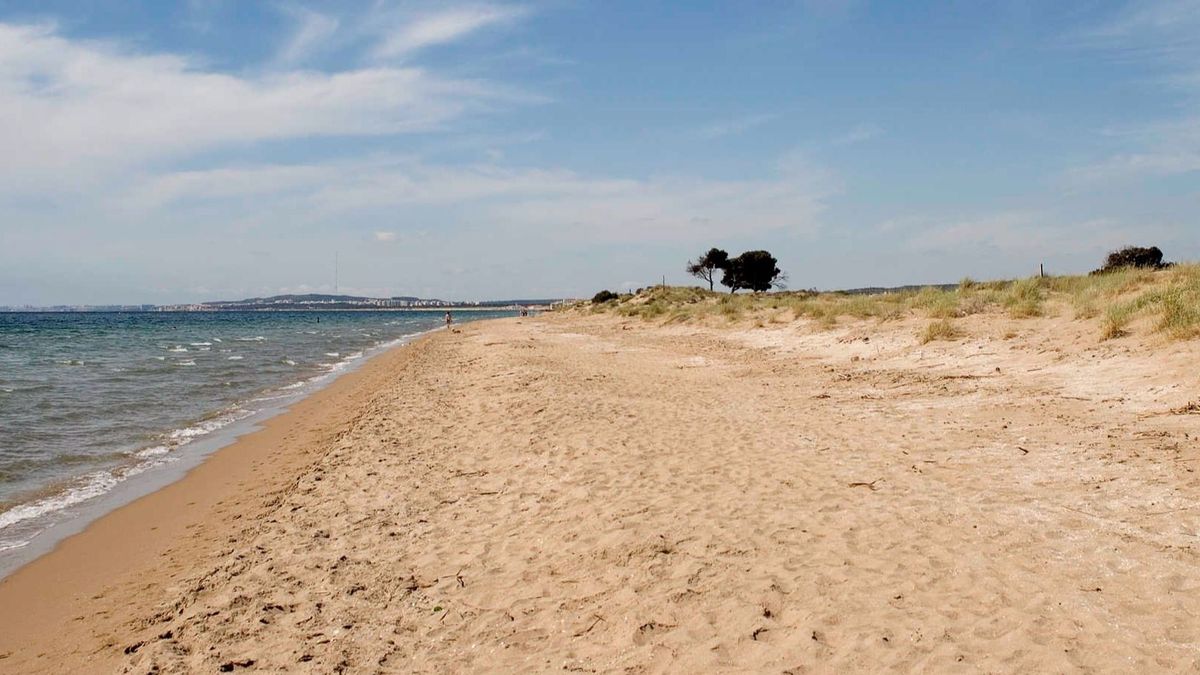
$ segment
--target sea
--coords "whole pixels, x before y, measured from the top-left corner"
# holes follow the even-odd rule
[[[159,312],[121,313],[0,313],[0,576],[4,576],[106,512],[177,479],[211,453],[375,353],[444,326],[444,310],[430,311]],[[511,311],[455,312],[455,322],[514,315]]]

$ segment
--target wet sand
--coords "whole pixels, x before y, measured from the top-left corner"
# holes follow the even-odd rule
[[[801,324],[737,328],[664,327],[606,316],[551,316],[472,323],[388,352],[216,455],[180,482],[115,512],[0,584],[0,670],[7,672],[614,672],[869,672],[884,669],[968,672],[1157,671],[1196,668],[1200,644],[1195,542],[1200,529],[1200,417],[1183,409],[1200,394],[1196,344],[1096,343],[1094,326],[1068,320],[968,317],[964,341],[918,345],[911,323],[856,324],[822,332]]]

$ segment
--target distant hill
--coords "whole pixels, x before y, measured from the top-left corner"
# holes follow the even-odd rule
[[[360,296],[321,294],[289,294],[266,297],[258,297],[239,300],[230,300],[208,301],[201,304],[213,306],[244,305],[312,304],[336,304],[340,303],[359,304],[376,304],[380,302],[389,301],[416,303],[428,303],[451,304],[439,299],[424,299],[413,296],[395,296],[388,298],[373,298]]]
[[[495,300],[476,302],[455,302],[438,299],[430,299],[413,296],[395,296],[384,298],[377,298],[347,295],[321,294],[288,294],[274,296],[249,298],[238,300],[219,300],[193,304],[164,306],[164,310],[189,311],[234,311],[337,310],[404,309],[474,307],[501,308],[515,305],[542,306],[559,301],[548,299],[512,300]]]
[[[958,284],[924,284],[922,285],[909,285],[889,287],[868,287],[830,291],[828,292],[860,295],[867,294],[872,295],[876,294],[902,292],[909,291],[918,291],[925,288],[930,287],[940,290],[951,290],[958,287]]]

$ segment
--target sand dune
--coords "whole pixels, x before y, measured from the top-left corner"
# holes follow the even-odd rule
[[[177,540],[139,573],[168,581],[136,594],[129,581],[79,605],[70,650],[46,636],[25,644],[0,641],[0,668],[67,670],[90,662],[130,673],[263,670],[301,672],[833,672],[897,670],[1024,672],[1185,670],[1200,665],[1200,610],[1195,543],[1200,526],[1199,416],[1169,412],[1198,397],[1195,345],[1098,344],[1072,321],[972,318],[970,340],[918,346],[909,325],[860,325],[819,332],[797,325],[747,330],[664,327],[609,317],[548,316],[471,324],[381,359],[347,408],[289,446],[281,440],[272,484],[228,493],[202,524],[208,534]],[[14,618],[0,608],[0,627]]]

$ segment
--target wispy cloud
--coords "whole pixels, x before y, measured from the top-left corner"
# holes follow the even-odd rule
[[[1163,150],[1158,152],[1116,155],[1095,163],[1069,168],[1062,177],[1067,186],[1073,188],[1086,188],[1111,183],[1150,177],[1163,177],[1200,172],[1200,150],[1180,151]]]
[[[276,60],[283,64],[294,64],[303,62],[326,45],[341,24],[339,18],[320,13],[303,7],[293,6],[283,6],[282,11],[296,22],[294,30],[278,52]]]
[[[713,123],[703,127],[697,131],[697,136],[703,139],[715,139],[728,136],[738,135],[777,119],[779,115],[771,114],[753,114]]]
[[[374,240],[378,242],[391,242],[397,240],[397,233],[392,231],[375,231],[373,234]]]
[[[1070,220],[1050,211],[1036,210],[1013,210],[953,217],[922,216],[889,221],[877,227],[881,233],[900,237],[905,248],[916,253],[959,252],[985,253],[989,251],[1029,258],[1031,268],[1039,261],[1058,256],[1065,252],[1088,259],[1097,258],[1098,254],[1130,241],[1131,231],[1119,223],[1109,219]]]
[[[382,39],[373,52],[375,58],[386,59],[402,57],[422,49],[454,42],[485,28],[510,23],[529,14],[526,7],[494,5],[476,5],[447,9],[407,18]]]
[[[85,175],[106,175],[113,166],[134,166],[148,160],[254,142],[305,137],[392,135],[433,130],[481,108],[532,102],[538,98],[487,81],[452,79],[418,67],[370,67],[335,72],[289,71],[259,75],[236,75],[206,70],[203,65],[173,54],[134,52],[117,44],[73,40],[61,36],[53,25],[0,25],[0,146],[5,148],[6,160],[0,167],[3,188],[22,191],[30,180]]]
[[[865,142],[881,136],[885,133],[883,128],[875,124],[861,124],[854,127],[848,131],[831,139],[829,144],[837,146],[851,145]]]
[[[140,208],[143,219],[166,210],[179,215],[191,204],[221,204],[224,212],[268,213],[285,220],[356,220],[373,223],[377,217],[428,207],[450,210],[493,228],[541,239],[624,242],[724,238],[781,230],[801,233],[816,231],[826,199],[840,189],[836,182],[815,168],[795,169],[785,163],[776,176],[759,180],[714,180],[691,177],[659,177],[641,180],[581,175],[570,170],[515,167],[490,163],[465,166],[431,165],[409,156],[295,165],[269,165],[182,172],[148,178],[112,200],[115,208]]]
[[[1192,32],[1200,23],[1200,0],[1135,0],[1128,3],[1106,20],[1080,29],[1070,36],[1085,44],[1112,47],[1129,47],[1145,53],[1165,53],[1186,43],[1195,44],[1200,38]],[[1174,37],[1159,45],[1159,50],[1145,40],[1150,34],[1161,38]]]
[[[1200,0],[1136,0],[1126,4],[1105,20],[1078,30],[1067,37],[1067,45],[1102,57],[1137,63],[1157,73],[1150,78],[1150,84],[1169,88],[1192,99],[1200,93]],[[1179,119],[1146,123],[1118,134],[1106,134],[1122,147],[1104,157],[1069,168],[1063,172],[1062,181],[1071,189],[1082,189],[1120,181],[1175,175],[1200,171],[1200,118],[1192,116]]]

